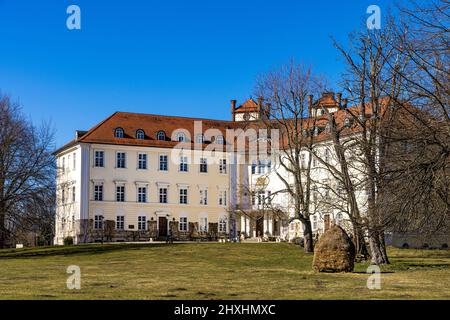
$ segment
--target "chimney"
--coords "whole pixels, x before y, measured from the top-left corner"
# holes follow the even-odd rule
[[[337,93],[336,96],[336,101],[339,109],[342,109],[341,101],[342,97],[342,93]]]
[[[235,100],[231,100],[231,109],[232,117],[232,121],[235,121],[235,115],[236,105],[237,101]]]
[[[313,95],[308,95],[308,113],[311,118],[313,106]]]
[[[265,112],[264,109],[264,104],[263,106],[264,98],[260,97],[259,96],[257,100],[259,115],[259,119],[262,120]]]
[[[343,99],[342,100],[342,109],[343,109],[347,108],[348,100],[349,99],[345,98]]]
[[[266,121],[268,119],[270,119],[271,113],[271,104],[269,103],[267,103],[265,109],[265,117]]]

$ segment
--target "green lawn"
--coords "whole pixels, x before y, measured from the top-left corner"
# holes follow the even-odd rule
[[[450,299],[450,251],[412,250],[389,249],[392,265],[383,268],[381,290],[369,290],[366,286],[367,276],[366,272],[367,264],[358,264],[354,273],[340,274],[314,273],[311,268],[312,256],[304,253],[299,247],[285,243],[241,244],[193,243],[189,244],[116,244],[5,250],[0,250],[0,299],[7,299],[436,299]],[[69,265],[78,265],[81,269],[81,290],[67,290],[66,285],[66,270]]]

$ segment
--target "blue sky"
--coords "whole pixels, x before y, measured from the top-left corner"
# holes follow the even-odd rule
[[[347,34],[365,25],[367,6],[376,4],[386,11],[390,0],[304,1],[297,0],[259,1],[212,1],[179,0],[175,1],[130,0],[126,1],[82,0],[42,0],[36,1],[0,0],[0,90],[22,104],[24,111],[36,123],[51,121],[57,132],[55,144],[59,146],[73,138],[75,129],[88,129],[115,111],[125,111],[223,119],[230,119],[229,99],[244,100],[251,95],[256,76],[292,59],[312,65],[316,72],[327,76],[335,90],[342,69],[342,62],[332,44],[331,36],[347,44]],[[67,30],[66,25],[66,8],[74,3],[81,8],[81,30]]]

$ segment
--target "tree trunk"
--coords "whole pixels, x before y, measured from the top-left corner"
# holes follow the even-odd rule
[[[367,247],[364,235],[364,232],[356,223],[352,222],[353,226],[354,233],[354,237],[353,239],[355,246],[356,260],[359,261],[364,260],[368,260],[370,256]]]
[[[370,231],[369,229],[369,242],[371,254],[371,260],[372,264],[380,265],[385,264],[389,264],[389,261],[387,257],[384,241],[380,241],[380,232],[376,231]]]
[[[312,232],[311,221],[308,219],[307,219],[303,222],[304,224],[304,250],[306,253],[310,253],[314,252],[313,236]]]
[[[4,212],[0,212],[0,249],[1,249],[5,248],[6,244],[6,237],[5,220],[5,216]]]

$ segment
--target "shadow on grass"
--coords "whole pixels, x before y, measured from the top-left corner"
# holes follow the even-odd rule
[[[146,248],[153,248],[184,245],[181,243],[175,243],[171,244],[159,243],[155,244],[147,243],[125,244],[113,243],[106,243],[104,244],[84,244],[69,246],[60,246],[44,247],[21,249],[0,250],[0,260],[3,259],[28,258],[33,257],[56,256],[65,255],[72,255],[76,254],[80,255],[89,254],[98,254],[123,250],[136,250]]]
[[[372,273],[368,273],[363,271],[354,271],[350,273],[359,274],[363,274],[367,275]],[[392,274],[396,272],[393,271],[381,271],[380,274]]]

